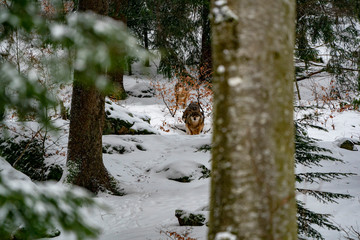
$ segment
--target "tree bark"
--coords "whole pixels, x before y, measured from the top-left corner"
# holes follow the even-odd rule
[[[297,239],[294,163],[293,93],[293,82],[294,76],[293,57],[295,24],[295,1],[275,0],[270,3],[266,0],[234,0],[220,1],[212,0],[212,18],[214,78],[214,121],[210,216],[209,239],[220,239],[223,232],[233,235],[238,239]]]
[[[123,81],[124,79],[124,67],[125,67],[127,63],[128,62],[124,60],[123,62],[119,62],[117,66],[115,71],[112,71],[109,75],[110,78],[113,84],[113,86],[112,97],[118,100],[123,100],[127,98],[126,92]],[[125,13],[126,9],[128,5],[128,0],[112,0],[114,11],[112,15],[112,18],[116,20],[121,21],[126,25],[127,23],[127,19]]]
[[[208,1],[204,1],[202,8],[202,27],[201,48],[200,70],[200,76],[199,78],[200,82],[211,79],[212,69],[211,45],[211,31],[209,15],[210,13],[210,1],[206,0]]]
[[[148,32],[148,28],[149,27],[145,26],[143,28],[143,35],[144,47],[148,52],[149,48],[149,43]],[[149,58],[146,58],[144,65],[146,67],[150,67],[150,63]]]
[[[78,3],[78,11],[92,11],[98,14],[106,16],[108,14],[109,10],[109,5],[108,0],[79,0]]]
[[[94,85],[84,83],[82,72],[75,70],[74,75],[73,90],[70,117],[70,127],[68,149],[67,160],[68,172],[65,181],[85,188],[95,193],[107,190],[115,194],[121,194],[115,181],[106,169],[103,163],[102,152],[102,133],[104,118],[105,99],[103,94],[98,91]],[[83,11],[88,10],[103,14],[107,14],[108,8],[107,1],[89,0],[79,0],[79,10]]]

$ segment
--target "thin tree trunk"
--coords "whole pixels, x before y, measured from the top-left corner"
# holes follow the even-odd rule
[[[201,83],[202,82],[210,79],[212,71],[212,67],[211,46],[211,32],[209,15],[210,13],[210,2],[206,0],[203,4],[202,9],[202,28],[201,49],[200,70],[200,75],[199,79]]]
[[[266,239],[270,240],[281,239],[297,239],[295,192],[294,158],[293,97],[293,84],[294,74],[293,61],[295,10],[295,1],[281,0],[268,1],[264,0],[255,0],[251,1],[239,0],[218,1],[212,0],[213,28],[212,29],[214,73],[214,121],[211,194],[209,239],[229,239],[220,237],[232,235],[237,239]]]
[[[68,149],[67,160],[68,172],[65,181],[85,188],[95,193],[107,190],[115,194],[120,194],[119,190],[115,181],[106,169],[103,163],[102,152],[102,131],[103,129],[105,100],[104,95],[97,90],[96,87],[89,84],[84,84],[83,74],[75,69],[74,74],[73,90],[70,117],[70,127]],[[88,10],[107,15],[108,7],[105,0],[101,1],[95,0],[79,0],[79,10],[83,11]]]
[[[98,14],[106,16],[108,14],[109,10],[109,5],[108,0],[79,0],[78,3],[78,11],[92,11]]]
[[[125,63],[119,63],[116,71],[112,71],[109,75],[109,77],[111,80],[113,84],[113,88],[111,92],[111,97],[116,99],[117,100],[122,100],[126,99],[127,96],[123,81],[124,77],[124,72],[123,70]]]
[[[357,54],[357,61],[358,59],[357,64],[357,71],[358,69],[357,76],[357,90],[360,91],[360,51],[358,51]],[[360,17],[359,15],[359,19],[360,21]],[[359,4],[360,6],[360,3]],[[360,9],[359,10],[360,12]],[[360,13],[359,14],[360,16]]]
[[[149,43],[148,32],[148,28],[146,25],[143,29],[144,45],[145,48],[148,52],[149,48]],[[148,57],[147,57],[145,62],[144,65],[146,67],[150,67],[150,62]]]
[[[128,62],[124,60],[123,62],[119,62],[116,71],[114,71],[110,74],[109,75],[110,78],[113,83],[113,87],[112,96],[113,97],[118,100],[122,100],[126,99],[127,96],[123,81],[124,79],[124,68],[128,63]],[[126,19],[125,11],[128,5],[128,0],[112,0],[115,8],[113,17],[112,18],[116,20],[121,21],[126,25],[127,23],[127,17]]]
[[[301,100],[301,96],[299,86],[298,85],[298,81],[296,79],[295,77],[294,83],[295,81],[296,90],[299,102]]]

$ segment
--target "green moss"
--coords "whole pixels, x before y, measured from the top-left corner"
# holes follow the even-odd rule
[[[124,190],[120,187],[119,181],[117,180],[112,176],[110,176],[110,191],[112,192],[108,192],[111,194],[117,196],[124,196],[125,194]]]
[[[65,183],[72,184],[77,177],[80,173],[81,167],[80,163],[75,162],[77,161],[71,160],[69,161],[67,161],[67,168],[68,172],[64,181]]]
[[[124,91],[118,88],[115,89],[115,90],[110,93],[111,97],[117,100],[125,100],[128,96],[126,92],[127,91]]]
[[[120,119],[114,118],[110,118],[106,116],[103,131],[103,135],[112,134],[126,134],[126,129],[130,129],[134,124]]]

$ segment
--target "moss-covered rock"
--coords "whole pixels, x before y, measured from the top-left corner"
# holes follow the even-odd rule
[[[182,210],[175,210],[175,215],[178,220],[180,226],[201,226],[205,225],[205,223],[206,217],[201,213],[193,213]]]
[[[354,149],[354,144],[353,142],[349,140],[345,140],[340,146],[340,148],[341,148],[353,151]]]
[[[356,151],[358,150],[355,145],[354,141],[351,140],[346,138],[341,138],[343,139],[338,139],[337,141],[337,145],[341,148],[352,151]]]
[[[132,113],[123,107],[108,100],[107,99],[105,107],[105,119],[103,131],[103,135],[115,134],[116,135],[140,135],[157,134],[157,131],[153,129],[150,123],[151,118],[145,115]]]

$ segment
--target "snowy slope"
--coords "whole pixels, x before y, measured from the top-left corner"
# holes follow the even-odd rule
[[[153,72],[143,75],[135,68],[133,76],[124,76],[125,88],[131,92],[128,99],[112,104],[117,104],[121,107],[115,109],[124,109],[138,116],[146,115],[151,118],[150,125],[158,135],[140,135],[136,136],[124,135],[120,136],[110,135],[103,136],[103,146],[107,147],[104,156],[104,164],[114,177],[119,180],[127,195],[121,197],[102,194],[96,198],[109,206],[111,210],[94,209],[86,214],[91,221],[101,227],[102,231],[99,240],[148,240],[169,239],[163,232],[170,231],[175,231],[179,233],[189,233],[189,237],[205,240],[207,233],[207,227],[180,227],[175,216],[175,209],[183,209],[191,211],[202,211],[209,202],[209,179],[203,179],[200,166],[204,166],[210,169],[210,152],[197,151],[200,146],[211,143],[211,131],[197,136],[188,136],[182,130],[184,124],[180,121],[183,110],[179,111],[175,118],[171,117],[162,101],[154,96],[138,97],[152,88],[149,81],[158,80],[165,80]],[[323,163],[323,167],[310,170],[328,171],[351,172],[359,174],[343,179],[335,180],[330,183],[323,182],[316,184],[303,183],[301,187],[351,194],[354,198],[346,200],[340,200],[338,204],[323,204],[310,197],[298,196],[312,210],[333,215],[333,221],[346,230],[352,227],[360,232],[360,151],[351,151],[340,149],[336,143],[337,139],[345,137],[359,140],[360,134],[360,113],[355,111],[335,112],[328,108],[324,108],[316,124],[326,127],[330,132],[314,130],[309,131],[310,136],[320,139],[319,144],[330,149],[335,157],[342,159],[345,163]],[[311,86],[304,81],[301,86],[302,100],[301,105],[314,104]],[[325,238],[330,240],[343,239],[344,233],[319,229]],[[59,150],[66,153],[67,130],[68,124],[61,122],[63,129]],[[57,155],[56,160],[52,159],[47,160],[64,164],[66,159],[65,155]],[[190,176],[191,182],[178,182],[170,179],[185,177]],[[55,240],[61,240],[74,239],[70,235],[62,234]],[[211,130],[211,118],[207,117],[205,126],[206,130]],[[302,172],[310,169],[302,168],[296,170]],[[165,126],[168,132],[160,130]]]

